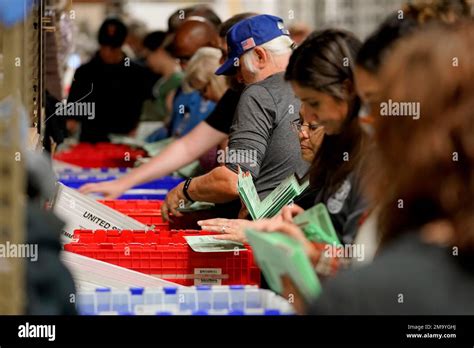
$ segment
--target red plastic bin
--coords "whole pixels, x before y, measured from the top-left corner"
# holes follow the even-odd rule
[[[68,149],[57,154],[53,157],[57,160],[80,166],[86,168],[90,168],[107,167],[111,168],[120,167],[133,167],[136,160],[141,157],[145,156],[146,152],[143,150],[135,149],[127,145],[107,143],[99,143],[95,144],[85,143],[80,143]]]
[[[255,263],[251,248],[246,245],[247,251],[204,253],[194,252],[185,241],[184,236],[195,235],[212,235],[217,233],[196,230],[160,231],[96,230],[76,230],[74,236],[77,241],[64,245],[65,250],[154,276],[186,286],[199,285],[260,285],[260,271]]]
[[[138,221],[148,225],[154,225],[158,229],[169,229],[169,224],[163,221],[161,213],[161,206],[163,201],[159,200],[100,200],[99,202],[124,214],[137,220]]]

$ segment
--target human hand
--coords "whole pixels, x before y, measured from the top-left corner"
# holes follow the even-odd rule
[[[97,183],[91,183],[83,185],[79,188],[79,192],[83,194],[96,193],[102,194],[104,197],[104,199],[114,199],[122,195],[130,187],[125,184],[119,179],[115,180]]]
[[[183,215],[177,210],[184,202],[188,201],[184,195],[183,192],[184,183],[181,183],[173,189],[169,191],[165,199],[162,204],[161,208],[162,218],[165,222],[169,220],[169,213],[176,217],[180,217]]]
[[[293,217],[300,214],[300,213],[304,212],[304,209],[297,205],[293,204],[283,207],[280,213],[282,220],[286,222],[292,223],[293,221]]]
[[[245,227],[253,222],[247,220],[241,219],[233,219],[216,218],[212,219],[198,221],[198,225],[201,226],[202,230],[218,232],[223,234],[212,236],[216,239],[229,240],[243,243],[247,242],[245,234]]]

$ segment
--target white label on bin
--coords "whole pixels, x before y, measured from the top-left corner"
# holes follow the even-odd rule
[[[62,232],[62,243],[65,244],[72,241],[74,230],[79,229],[88,229],[92,230],[101,229],[112,229],[147,230],[146,225],[88,197],[80,193],[76,190],[69,188],[59,183],[57,187],[57,192],[53,206],[53,212],[66,223]]]
[[[194,285],[222,285],[222,269],[220,268],[195,268],[194,271],[195,276]]]

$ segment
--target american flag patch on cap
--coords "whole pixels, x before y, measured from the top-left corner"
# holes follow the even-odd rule
[[[255,42],[253,38],[249,38],[241,42],[242,49],[245,51],[250,49],[256,46]]]

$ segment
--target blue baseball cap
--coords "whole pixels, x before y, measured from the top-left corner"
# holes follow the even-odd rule
[[[236,71],[234,62],[242,56],[246,52],[257,46],[261,45],[283,35],[289,36],[289,32],[284,26],[283,20],[278,17],[270,15],[258,15],[242,20],[230,28],[227,34],[227,43],[229,51],[228,58],[216,72],[216,75],[233,75]]]

